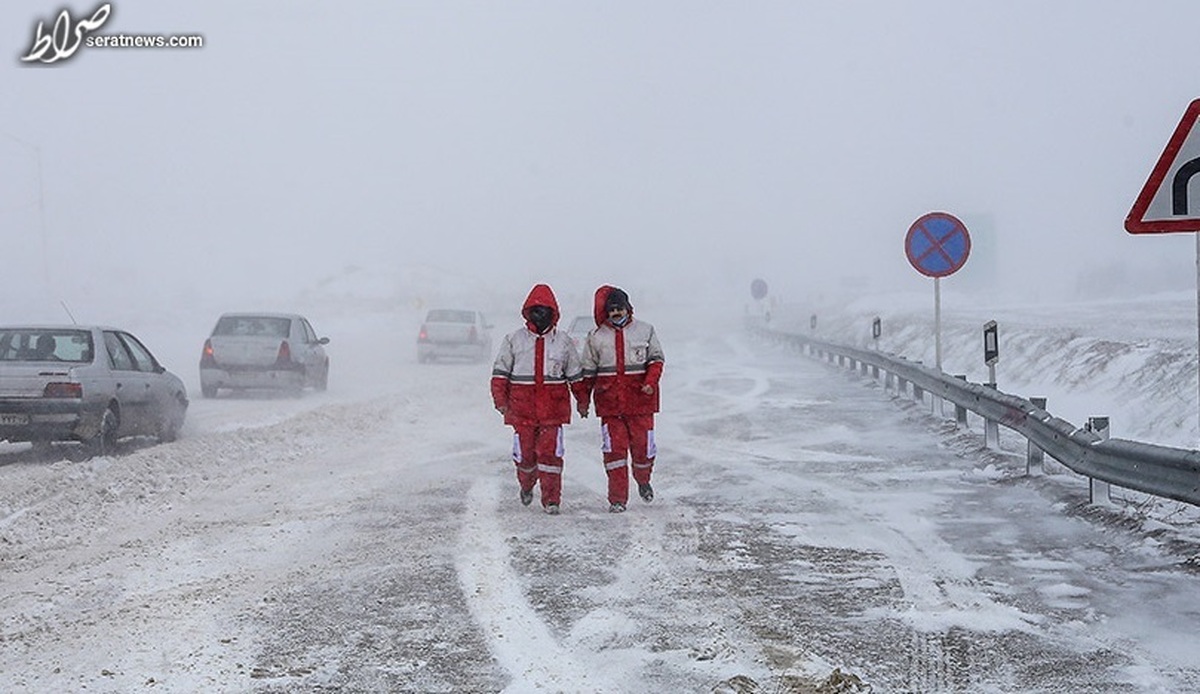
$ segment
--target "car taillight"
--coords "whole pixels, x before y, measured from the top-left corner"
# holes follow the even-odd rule
[[[290,346],[286,340],[281,342],[277,355],[277,359],[276,361],[277,365],[289,365],[291,362]]]
[[[202,366],[215,365],[215,358],[212,345],[210,340],[206,340],[203,347],[202,351],[201,364]]]
[[[421,342],[428,341],[428,336],[426,326],[422,325],[420,329],[418,337],[418,341]]]
[[[69,398],[80,399],[83,395],[82,385],[78,383],[57,382],[47,383],[44,389],[43,397],[50,398]]]

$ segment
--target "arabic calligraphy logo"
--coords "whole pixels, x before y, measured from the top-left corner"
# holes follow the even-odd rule
[[[64,9],[59,13],[50,33],[46,33],[44,29],[45,22],[39,21],[36,30],[33,43],[27,55],[20,58],[22,62],[36,61],[47,64],[70,58],[82,44],[84,35],[101,27],[108,19],[111,13],[111,3],[106,3],[99,6],[89,18],[79,20],[72,29],[72,20],[68,11]]]

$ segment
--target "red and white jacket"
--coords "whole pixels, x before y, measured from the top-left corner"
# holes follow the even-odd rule
[[[664,366],[664,356],[654,328],[651,324],[634,318],[632,305],[629,309],[629,319],[623,327],[613,326],[608,320],[604,307],[611,287],[606,285],[599,288],[595,294],[594,315],[597,326],[587,337],[581,357],[584,382],[595,403],[596,414],[601,417],[608,416],[654,414],[660,410],[659,383]],[[654,388],[651,393],[643,393],[642,386],[648,384]]]
[[[583,382],[578,353],[572,340],[564,333],[560,333],[555,329],[560,316],[556,299],[549,285],[537,284],[531,290],[522,307],[522,316],[526,318],[526,327],[505,336],[494,362],[490,387],[494,406],[504,410],[505,424],[520,426],[565,424],[571,421],[571,390],[578,401],[586,401],[587,396]],[[549,306],[553,311],[552,328],[540,336],[528,318],[528,310],[535,305]]]

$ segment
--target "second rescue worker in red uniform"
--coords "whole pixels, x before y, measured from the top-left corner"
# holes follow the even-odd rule
[[[594,401],[597,415],[601,418],[602,450],[607,477],[609,510],[616,513],[625,511],[629,493],[629,469],[626,463],[627,457],[632,459],[632,474],[642,499],[649,503],[654,497],[651,479],[656,453],[654,434],[654,414],[659,411],[659,383],[664,365],[664,356],[654,328],[650,323],[633,319],[633,308],[626,293],[621,289],[605,285],[595,292],[594,315],[597,328],[588,335],[581,357],[584,382]],[[579,415],[587,417],[588,397],[578,401]]]

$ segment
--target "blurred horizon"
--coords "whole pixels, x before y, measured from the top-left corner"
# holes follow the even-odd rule
[[[52,67],[21,64],[38,21],[51,21],[61,7],[22,0],[7,5],[9,60],[0,76],[0,220],[7,242],[7,315],[63,316],[62,305],[97,319],[196,303],[212,296],[254,307],[294,300],[357,272],[393,274],[397,287],[417,286],[426,276],[459,277],[465,291],[502,305],[544,280],[575,306],[603,282],[625,286],[636,299],[746,302],[749,282],[762,277],[779,300],[851,300],[861,295],[928,291],[928,279],[909,267],[902,244],[909,225],[926,211],[948,211],[963,220],[972,234],[972,254],[961,271],[941,281],[943,290],[1005,300],[1074,301],[1196,289],[1195,242],[1188,234],[1128,235],[1122,222],[1187,104],[1198,95],[1171,65],[1190,65],[1200,5],[1175,0],[1139,7],[1116,1],[986,5],[927,0],[895,5],[878,0],[834,4],[769,2],[743,7],[686,3],[294,3],[285,10],[221,0],[185,7],[131,0],[114,4],[103,34],[202,34],[205,47],[185,50],[88,49]],[[95,7],[67,4],[76,20]]]

